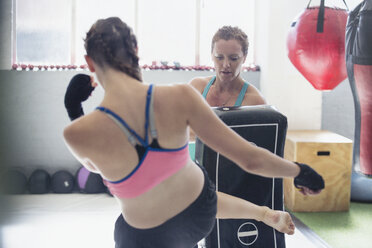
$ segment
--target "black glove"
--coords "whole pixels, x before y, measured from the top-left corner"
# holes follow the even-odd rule
[[[64,103],[71,121],[79,117],[84,115],[84,114],[81,102],[85,101],[90,95],[95,88],[92,85],[90,76],[83,74],[76,74],[71,80],[67,88],[65,95]]]
[[[300,171],[299,175],[294,178],[294,184],[296,188],[300,188],[305,187],[310,189],[311,190],[315,191],[319,191],[324,188],[324,181],[321,175],[320,175],[313,169],[307,165],[302,163],[294,162],[300,167]]]

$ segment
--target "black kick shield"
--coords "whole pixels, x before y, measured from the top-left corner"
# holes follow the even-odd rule
[[[197,139],[195,150],[195,162],[206,168],[210,178],[216,185],[216,190],[222,192],[245,199],[259,205],[264,205],[272,209],[283,210],[283,184],[281,179],[266,178],[248,173],[244,171],[238,166],[228,159],[217,153]],[[287,128],[287,120],[285,116],[280,113],[271,106],[265,105],[258,106],[227,107],[213,108],[216,114],[232,129],[245,139],[280,156],[283,156],[286,132]],[[235,219],[223,220],[217,219],[215,226],[212,232],[206,239],[206,248],[285,248],[285,243],[284,234],[279,232],[263,223],[250,219]]]

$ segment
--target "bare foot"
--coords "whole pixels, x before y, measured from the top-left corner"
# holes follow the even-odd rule
[[[294,234],[295,226],[288,212],[280,211],[273,210],[268,208],[263,219],[263,222],[268,225],[274,228],[280,232],[282,232],[290,235]]]

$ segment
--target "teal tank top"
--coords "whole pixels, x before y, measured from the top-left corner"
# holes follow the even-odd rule
[[[244,99],[245,94],[249,85],[247,82],[244,82],[244,84],[236,101],[234,105],[236,107],[241,106],[242,103]],[[208,92],[211,86],[214,82],[216,78],[216,76],[214,76],[209,82],[207,86],[205,88],[202,95],[203,95],[204,98],[206,98]]]

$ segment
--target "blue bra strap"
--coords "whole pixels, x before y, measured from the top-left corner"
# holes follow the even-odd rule
[[[116,121],[114,122],[119,123],[124,127],[140,142],[142,146],[146,147],[147,145],[143,139],[133,130],[128,126],[128,125],[122,118],[112,111],[104,107],[97,107],[96,109],[105,113],[114,118],[115,118]],[[130,137],[127,138],[130,139]],[[130,140],[129,141],[132,143]]]
[[[127,136],[128,140],[132,145],[132,146],[136,146],[138,142],[137,142],[135,137],[126,127],[121,124],[119,120],[116,119],[116,118],[109,114],[105,112],[102,112],[105,114],[116,123],[119,127],[125,134]]]

